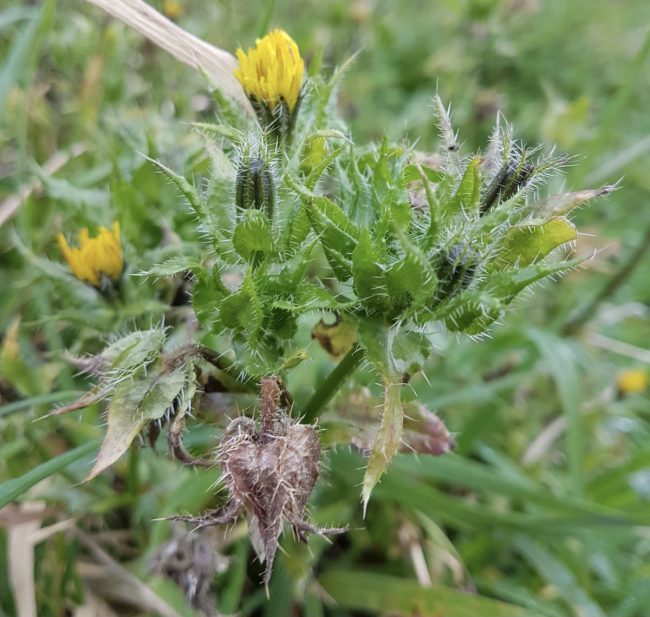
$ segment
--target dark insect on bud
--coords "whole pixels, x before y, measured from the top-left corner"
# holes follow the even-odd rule
[[[494,206],[506,201],[527,185],[535,170],[533,163],[520,161],[511,158],[499,171],[490,185],[481,203],[480,208],[481,215],[487,214]]]
[[[275,198],[273,176],[267,164],[261,157],[243,159],[237,172],[236,183],[236,205],[242,209],[253,208],[265,211],[270,221],[273,216]]]
[[[473,280],[476,273],[478,262],[478,254],[468,245],[461,243],[457,243],[444,253],[437,269],[437,273],[440,280],[440,299],[452,296],[460,290],[466,289]]]

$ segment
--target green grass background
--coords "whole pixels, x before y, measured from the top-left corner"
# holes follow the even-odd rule
[[[647,391],[629,396],[616,390],[617,374],[628,368],[648,370],[650,339],[650,255],[638,250],[650,240],[650,4],[645,0],[440,0],[272,1],[258,2],[180,0],[179,24],[215,45],[234,51],[271,27],[284,27],[297,41],[309,64],[327,72],[358,54],[340,88],[340,106],[357,140],[406,137],[424,151],[437,146],[431,99],[436,91],[451,105],[465,153],[483,144],[500,110],[525,142],[551,145],[576,158],[554,188],[582,189],[622,180],[620,190],[577,213],[579,254],[603,249],[586,267],[529,295],[487,341],[440,337],[438,354],[411,393],[437,412],[457,435],[457,453],[440,459],[399,457],[373,496],[364,522],[359,507],[360,457],[343,449],[327,454],[327,473],[314,498],[313,517],[320,523],[349,522],[353,531],[330,546],[315,538],[309,552],[286,537],[267,601],[245,538],[235,535],[222,547],[232,565],[214,581],[222,612],[277,617],[288,615],[537,615],[553,617],[647,617],[650,613],[650,410]],[[214,109],[203,78],[81,0],[67,2],[3,2],[0,9],[0,203],[39,177],[43,184],[0,229],[0,330],[4,338],[0,363],[0,501],[44,499],[86,533],[127,531],[129,550],[112,549],[114,558],[183,615],[191,615],[173,586],[147,574],[147,563],[170,529],[153,518],[214,505],[210,474],[189,472],[143,448],[88,485],[78,484],[89,468],[102,427],[99,409],[61,419],[33,420],[88,386],[65,364],[61,350],[96,351],[115,325],[95,299],[69,286],[45,259],[60,262],[55,233],[122,220],[128,261],[138,270],[159,259],[159,245],[169,228],[191,247],[196,241],[192,220],[175,193],[141,155],[159,156],[178,171],[200,174],[205,167],[200,140],[187,123],[214,120]],[[83,600],[84,588],[76,568],[85,551],[78,537],[58,533],[35,547],[35,578],[38,615],[70,615]],[[159,318],[172,290],[144,281],[130,315],[121,315],[120,328],[141,326]],[[563,326],[612,282],[635,250],[641,255],[635,268],[572,335]],[[17,614],[9,583],[8,532],[0,529],[0,615]],[[84,150],[51,176],[43,171],[44,162],[80,143]],[[434,588],[415,586],[414,550],[424,556]],[[210,431],[194,429],[187,440],[198,446],[215,443]],[[529,448],[540,434],[550,435],[558,431],[533,458]],[[329,368],[324,357],[296,388],[308,388],[319,369]],[[116,614],[157,614],[121,605]]]

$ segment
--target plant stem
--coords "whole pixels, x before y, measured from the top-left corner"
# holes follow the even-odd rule
[[[615,273],[597,295],[572,318],[565,323],[562,329],[563,334],[568,335],[574,334],[579,330],[581,326],[592,318],[596,312],[600,304],[608,298],[613,296],[634,271],[641,262],[644,256],[650,247],[650,224],[646,229],[640,242],[627,259]]]
[[[222,372],[227,378],[232,379],[233,383],[229,385],[234,387],[229,389],[230,391],[241,392],[257,392],[258,388],[255,379],[243,372],[235,375],[234,367],[232,363],[222,356],[203,346],[200,345],[195,348],[203,359],[214,366]]]
[[[364,351],[359,345],[355,345],[331,372],[325,380],[320,385],[309,400],[303,409],[303,423],[311,423],[315,421],[321,411],[334,396],[343,384],[353,373],[360,364],[365,356]]]

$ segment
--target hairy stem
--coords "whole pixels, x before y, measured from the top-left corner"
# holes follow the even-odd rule
[[[313,423],[321,411],[338,391],[343,384],[353,373],[359,365],[365,356],[363,349],[359,345],[355,345],[338,364],[316,390],[303,409],[303,422],[308,424]]]
[[[254,378],[241,371],[238,374],[233,364],[224,357],[205,347],[199,345],[194,348],[196,353],[201,356],[204,360],[217,368],[226,377],[233,381],[229,389],[230,391],[253,392],[257,392],[258,388]]]

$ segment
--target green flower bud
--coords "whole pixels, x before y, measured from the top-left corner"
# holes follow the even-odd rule
[[[491,210],[494,206],[506,201],[512,197],[520,190],[526,186],[535,171],[535,167],[532,163],[510,159],[499,171],[494,178],[487,191],[480,207],[481,214],[485,214]]]
[[[475,277],[479,257],[476,251],[466,244],[460,243],[456,243],[448,250],[443,253],[437,269],[437,273],[440,281],[439,292],[441,299],[455,295],[459,291],[467,288]]]
[[[275,188],[272,173],[264,160],[258,157],[252,158],[245,157],[242,161],[237,172],[236,183],[236,205],[242,209],[252,208],[265,211],[270,221],[273,217],[275,196]]]

